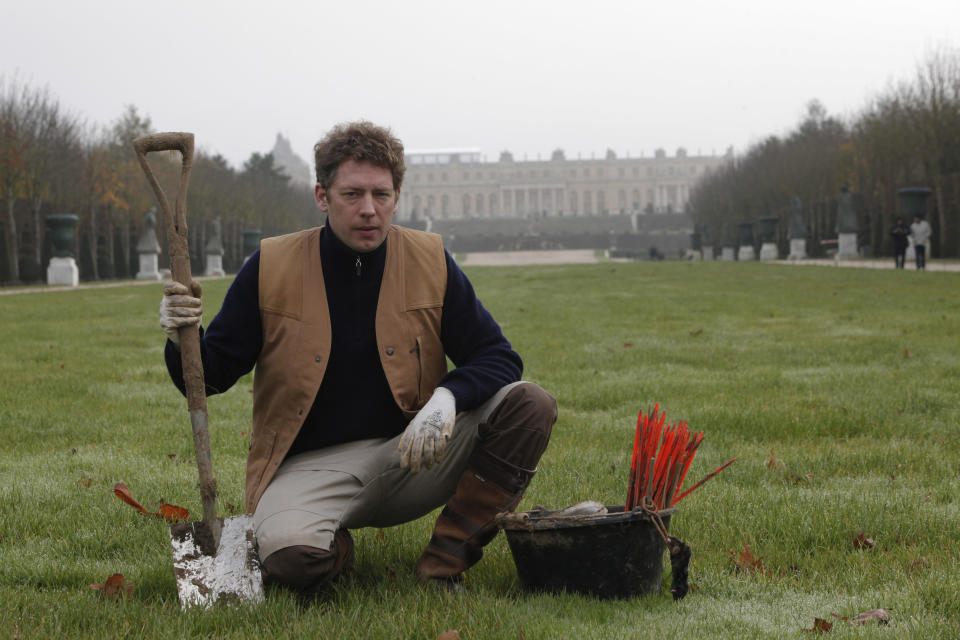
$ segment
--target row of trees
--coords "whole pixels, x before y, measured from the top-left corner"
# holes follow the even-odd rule
[[[152,131],[151,121],[131,105],[109,126],[91,125],[65,107],[50,92],[13,79],[0,79],[0,283],[41,282],[52,250],[45,238],[44,217],[53,213],[74,213],[80,218],[76,253],[82,280],[134,277],[139,266],[135,245],[143,227],[143,214],[154,206],[153,197],[132,149],[131,140]],[[196,154],[188,194],[188,223],[195,271],[203,270],[203,250],[211,220],[220,219],[224,249],[224,267],[234,271],[243,260],[242,230],[259,228],[266,236],[315,225],[318,217],[309,188],[296,186],[275,166],[272,155],[253,153],[240,170],[233,169],[222,156],[199,149]],[[179,174],[180,154],[150,156],[151,164],[169,193],[175,195]]]
[[[751,146],[746,152],[704,179],[691,193],[691,209],[696,224],[708,230],[703,242],[718,246],[728,243],[722,232],[734,233],[738,222],[779,215],[778,233],[784,249],[793,197],[801,199],[808,230],[808,250],[816,254],[823,240],[836,238],[836,196],[845,184],[856,195],[861,245],[876,253],[892,253],[889,230],[899,212],[897,192],[902,187],[928,187],[934,190],[928,206],[928,219],[934,231],[932,254],[943,258],[960,256],[960,49],[941,49],[928,56],[918,67],[915,77],[893,84],[852,117],[845,119],[830,115],[818,101],[811,102],[796,128],[783,137],[773,135]]]

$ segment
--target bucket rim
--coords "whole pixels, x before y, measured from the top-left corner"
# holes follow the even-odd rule
[[[650,514],[637,507],[630,511],[624,511],[624,505],[606,505],[607,513],[569,516],[556,516],[561,510],[548,510],[541,507],[528,511],[508,513],[501,513],[496,516],[496,522],[505,532],[518,531],[539,531],[619,524],[651,519]],[[657,512],[658,517],[665,518],[674,515],[678,510],[675,506]]]

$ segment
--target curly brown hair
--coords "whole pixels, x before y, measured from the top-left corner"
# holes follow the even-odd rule
[[[376,166],[388,169],[392,175],[394,189],[399,191],[405,172],[404,148],[402,143],[389,128],[381,127],[365,120],[341,123],[332,128],[314,147],[316,174],[317,181],[322,188],[328,189],[334,180],[337,170],[342,163],[351,159],[357,162],[367,162]]]

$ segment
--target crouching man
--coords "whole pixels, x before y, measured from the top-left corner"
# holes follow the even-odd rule
[[[200,337],[208,395],[224,391],[254,367],[253,430],[246,472],[246,508],[253,516],[265,582],[284,585],[306,594],[314,593],[352,566],[354,550],[349,530],[364,527],[387,527],[416,519],[445,504],[416,569],[421,579],[456,582],[482,557],[482,548],[496,535],[495,514],[516,508],[547,445],[558,412],[555,400],[536,384],[520,381],[523,363],[437,236],[392,225],[405,170],[403,145],[390,131],[365,121],[338,125],[315,146],[316,175],[315,201],[327,218],[323,226],[265,240],[236,275],[219,312]],[[201,321],[202,308],[198,294],[174,282],[165,286],[159,322],[169,336],[164,356],[174,383],[184,390],[176,328]],[[447,372],[447,356],[456,367]]]

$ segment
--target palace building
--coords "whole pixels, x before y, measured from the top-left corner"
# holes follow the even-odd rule
[[[652,157],[619,157],[610,149],[602,159],[567,159],[562,150],[555,150],[549,160],[516,160],[509,151],[502,152],[497,162],[484,162],[480,149],[449,149],[410,151],[406,153],[407,170],[402,189],[397,217],[399,221],[425,219],[434,221],[485,218],[537,218],[684,212],[693,186],[699,179],[731,159],[732,149],[722,156],[689,155],[684,148],[679,148],[672,157],[659,148]]]

